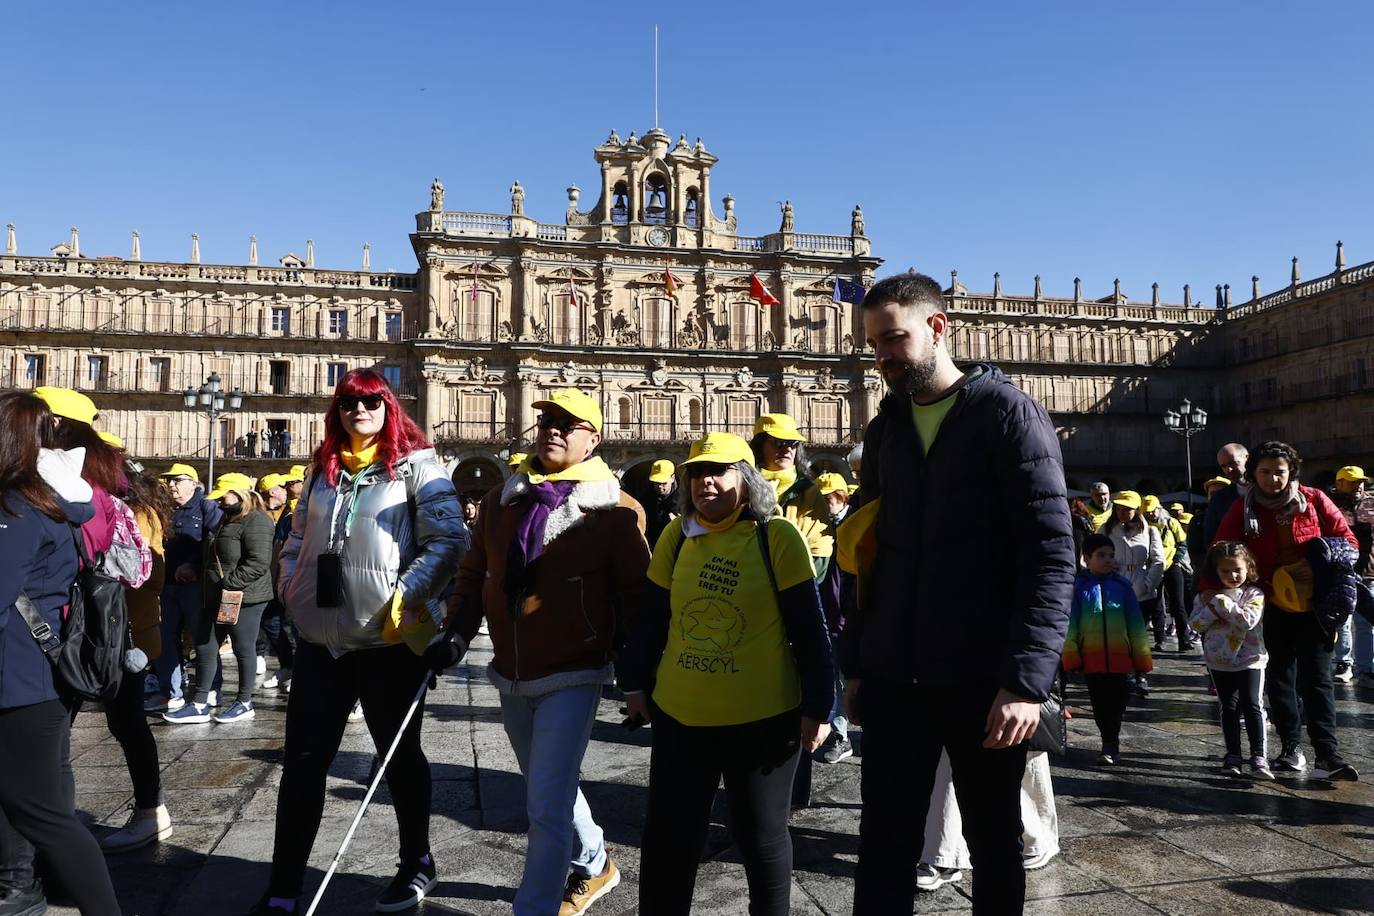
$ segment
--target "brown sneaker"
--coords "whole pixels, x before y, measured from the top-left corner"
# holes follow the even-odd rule
[[[620,883],[620,872],[608,855],[605,867],[599,875],[589,878],[584,877],[574,872],[568,878],[558,916],[581,916],[590,908],[591,904],[615,888]]]

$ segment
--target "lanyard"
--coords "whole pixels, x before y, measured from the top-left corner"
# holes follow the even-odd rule
[[[344,516],[341,537],[338,524],[339,506],[337,500],[334,509],[334,518],[332,522],[329,553],[342,553],[342,542],[348,539],[359,508],[359,489],[379,466],[371,464],[349,480],[350,487],[346,494],[342,494],[348,503]],[[345,469],[341,474],[348,474]]]

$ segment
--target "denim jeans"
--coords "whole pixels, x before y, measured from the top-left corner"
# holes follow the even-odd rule
[[[1353,654],[1354,666],[1357,674],[1368,673],[1374,673],[1374,626],[1361,615],[1357,613],[1352,615],[1353,622]]]
[[[848,740],[849,721],[844,714],[843,700],[845,689],[845,680],[838,663],[834,666],[835,678],[835,699],[831,712],[831,728],[841,739]]]
[[[603,872],[608,858],[601,829],[594,820],[579,786],[581,766],[595,719],[601,691],[599,683],[562,689],[542,696],[500,695],[504,727],[527,784],[528,850],[523,876],[514,901],[514,916],[545,916],[558,912],[570,867],[580,875],[591,878]]]
[[[1337,634],[1337,643],[1334,651],[1333,664],[1353,665],[1353,618],[1360,615],[1354,613],[1345,622]]]
[[[180,698],[182,694],[183,673],[182,666],[181,634],[183,627],[194,627],[202,611],[202,596],[200,581],[187,583],[168,581],[161,594],[161,613],[160,632],[163,650],[154,663],[154,670],[157,676],[159,693],[170,698]]]

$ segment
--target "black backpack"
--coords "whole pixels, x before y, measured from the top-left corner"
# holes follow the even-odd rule
[[[122,679],[128,617],[124,585],[116,579],[104,574],[98,561],[93,563],[88,556],[79,526],[69,526],[82,564],[71,590],[69,614],[61,626],[60,634],[53,631],[26,595],[20,594],[16,603],[40,648],[52,664],[60,692],[69,697],[97,701],[110,699],[118,690]]]

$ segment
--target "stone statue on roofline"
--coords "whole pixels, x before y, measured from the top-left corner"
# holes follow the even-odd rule
[[[856,204],[851,216],[851,235],[860,237],[865,235],[865,227],[864,216],[861,207]]]
[[[511,199],[511,214],[517,216],[524,216],[524,201],[525,193],[519,181],[517,179],[512,185],[510,189]]]
[[[782,208],[782,219],[780,231],[786,233],[794,232],[794,217],[793,208],[789,200],[783,203]]]
[[[431,197],[430,210],[433,212],[439,212],[443,210],[445,189],[441,180],[437,176],[431,184]]]

